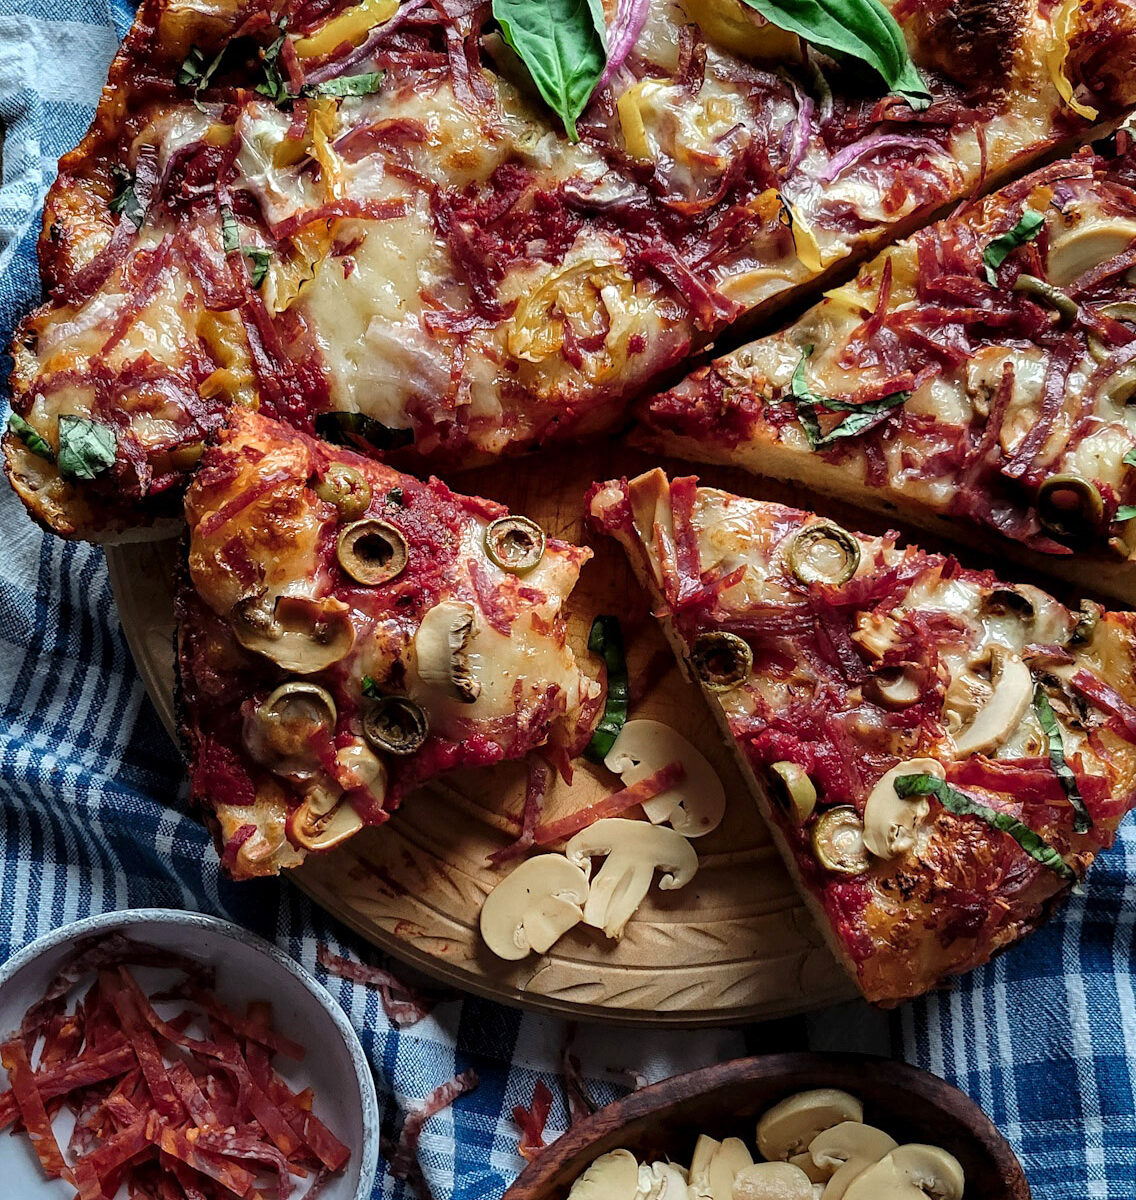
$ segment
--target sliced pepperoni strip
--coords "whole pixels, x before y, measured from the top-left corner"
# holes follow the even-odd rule
[[[22,1042],[19,1038],[14,1038],[0,1047],[0,1060],[7,1071],[21,1119],[44,1172],[50,1177],[70,1179],[71,1175],[57,1143],[45,1106],[44,1099],[38,1089],[32,1069]]]
[[[570,815],[537,827],[534,837],[537,845],[544,845],[570,837],[601,819],[616,816],[665,792],[683,779],[685,774],[682,764],[678,761],[666,765],[645,779],[609,795]]]

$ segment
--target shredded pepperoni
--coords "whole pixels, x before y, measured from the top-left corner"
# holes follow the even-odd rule
[[[531,1106],[527,1109],[520,1105],[514,1107],[512,1113],[513,1119],[521,1131],[518,1147],[519,1153],[526,1159],[531,1161],[545,1145],[543,1135],[551,1109],[553,1097],[551,1092],[542,1079],[535,1084]]]
[[[535,842],[535,835],[541,814],[545,797],[553,777],[552,769],[545,760],[534,753],[528,760],[528,778],[521,820],[521,833],[515,841],[489,855],[488,862],[496,867],[523,855]]]
[[[538,846],[568,838],[601,819],[616,816],[665,792],[683,779],[685,774],[682,764],[677,761],[666,765],[639,782],[609,795],[570,815],[537,827],[533,837]]]
[[[379,990],[384,1011],[394,1027],[400,1029],[412,1026],[424,1019],[432,1010],[434,1001],[409,986],[389,971],[350,960],[335,954],[325,944],[317,948],[317,961],[332,975]]]
[[[424,1126],[431,1118],[452,1105],[458,1098],[475,1090],[479,1083],[475,1070],[469,1069],[435,1088],[418,1107],[408,1113],[404,1119],[401,1132],[390,1163],[390,1172],[396,1179],[408,1179],[416,1174],[418,1146]]]

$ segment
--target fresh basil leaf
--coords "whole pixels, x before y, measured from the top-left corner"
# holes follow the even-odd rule
[[[279,58],[286,35],[281,25],[281,31],[276,39],[261,52],[261,65],[264,77],[262,81],[254,86],[254,90],[279,105],[293,99],[287,83],[279,66]]]
[[[1121,522],[1129,520],[1136,516],[1136,505],[1123,505],[1118,507],[1117,511],[1113,519],[1114,521]]]
[[[108,426],[85,417],[72,415],[64,415],[59,418],[59,437],[58,466],[62,477],[73,480],[92,480],[112,466],[116,460],[117,444],[115,431]]]
[[[343,97],[355,97],[368,95],[379,92],[384,73],[379,71],[335,78],[311,86],[305,86],[302,90],[302,94],[310,96]]]
[[[182,63],[175,77],[175,83],[179,86],[199,86],[206,73],[206,61],[204,53],[198,46],[192,46]]]
[[[903,33],[895,19],[879,0],[743,0],[774,26],[797,34],[819,48],[866,63],[882,77],[890,90],[906,99],[912,109],[921,110],[930,106],[932,97],[921,75],[910,58]]]
[[[123,216],[139,229],[143,224],[145,213],[136,193],[135,186],[135,176],[122,164],[116,163],[111,166],[112,177],[116,180],[116,190],[109,203],[109,208],[112,213]]]
[[[1063,739],[1060,726],[1048,697],[1039,683],[1035,688],[1033,705],[1048,742],[1050,763],[1074,812],[1074,832],[1085,833],[1093,827],[1093,820],[1080,793],[1075,774],[1065,761]]]
[[[362,693],[366,698],[373,699],[382,699],[382,693],[377,683],[371,675],[365,673],[362,677]]]
[[[797,414],[812,449],[824,449],[840,439],[858,435],[877,425],[886,413],[904,403],[910,396],[910,391],[899,391],[877,400],[858,405],[852,405],[817,395],[809,388],[805,372],[806,364],[814,350],[810,344],[803,349],[801,358],[794,372],[787,397],[797,407]],[[826,434],[822,432],[816,409],[845,413],[845,417]]]
[[[222,222],[222,242],[223,250],[227,254],[236,252],[240,247],[240,228],[235,218],[232,208],[223,204],[220,209]]]
[[[492,11],[502,30],[506,42],[520,57],[545,101],[561,119],[571,142],[579,141],[575,122],[586,106],[607,64],[606,31],[601,0],[492,0]]]
[[[997,284],[996,271],[1014,250],[1037,237],[1045,222],[1044,215],[1032,209],[1025,211],[1020,219],[1011,229],[992,240],[983,252],[984,274],[991,286]]]
[[[34,427],[18,414],[12,411],[9,418],[8,429],[13,435],[19,438],[32,453],[50,462],[54,462],[56,456],[49,443],[36,431]]]
[[[601,615],[595,618],[589,632],[588,649],[592,652],[601,655],[605,663],[607,678],[607,694],[603,713],[584,752],[585,756],[592,761],[601,763],[610,751],[628,718],[629,706],[629,682],[620,623],[617,616]]]
[[[356,439],[362,439],[379,450],[394,450],[413,444],[414,436],[412,429],[389,427],[363,413],[343,412],[317,414],[314,423],[315,432],[321,437],[336,444],[349,445]]]
[[[1136,467],[1136,446],[1125,454],[1122,459],[1122,464]]]
[[[913,796],[934,796],[946,810],[958,815],[972,815],[1012,837],[1031,858],[1063,878],[1076,882],[1078,877],[1053,846],[1040,835],[1011,814],[996,811],[951,786],[943,780],[928,774],[912,774],[897,777],[894,782],[895,793],[902,798]]]
[[[259,288],[263,282],[272,260],[272,252],[265,248],[246,245],[240,247],[242,252],[251,262],[250,275],[251,283],[254,288]]]

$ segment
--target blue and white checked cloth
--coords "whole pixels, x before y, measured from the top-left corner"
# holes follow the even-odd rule
[[[665,1034],[571,1026],[472,999],[442,1003],[423,1023],[401,1032],[390,1027],[374,992],[333,978],[328,983],[358,1030],[375,1069],[388,1137],[404,1110],[461,1070],[476,1068],[481,1087],[427,1124],[420,1148],[421,1165],[438,1200],[494,1200],[520,1170],[512,1108],[530,1103],[535,1082],[543,1076],[556,1098],[548,1131],[563,1130],[568,1119],[558,1070],[569,1037],[593,1098],[604,1103],[635,1083],[740,1054],[794,1048],[887,1048],[957,1083],[983,1106],[1020,1153],[1038,1200],[1134,1200],[1136,1196],[1136,826],[1131,825],[1095,868],[1088,886],[1045,931],[947,992],[901,1010],[886,1024],[860,1007],[738,1031]],[[0,958],[56,926],[95,912],[135,906],[178,906],[234,919],[273,940],[315,973],[316,946],[370,958],[365,948],[284,881],[233,885],[222,879],[202,828],[186,814],[181,763],[143,691],[121,633],[100,551],[48,538],[35,529],[8,488],[0,486],[0,841]],[[34,254],[41,204],[60,154],[75,144],[87,127],[111,54],[133,15],[127,0],[0,0],[0,344],[7,345],[12,324],[39,296]],[[396,1200],[413,1192],[382,1171],[373,1196]]]

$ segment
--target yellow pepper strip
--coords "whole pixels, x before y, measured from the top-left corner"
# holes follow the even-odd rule
[[[1065,64],[1069,50],[1069,39],[1075,17],[1079,12],[1082,0],[1065,0],[1052,20],[1052,34],[1045,53],[1045,61],[1052,80],[1063,101],[1079,115],[1088,120],[1095,120],[1099,114],[1096,109],[1077,100],[1074,95],[1072,84],[1065,73]]]
[[[344,43],[349,42],[354,46],[360,44],[372,29],[388,20],[398,11],[398,0],[363,0],[363,2],[347,10],[327,22],[310,36],[297,40],[293,45],[300,59],[323,56],[330,53]]]

